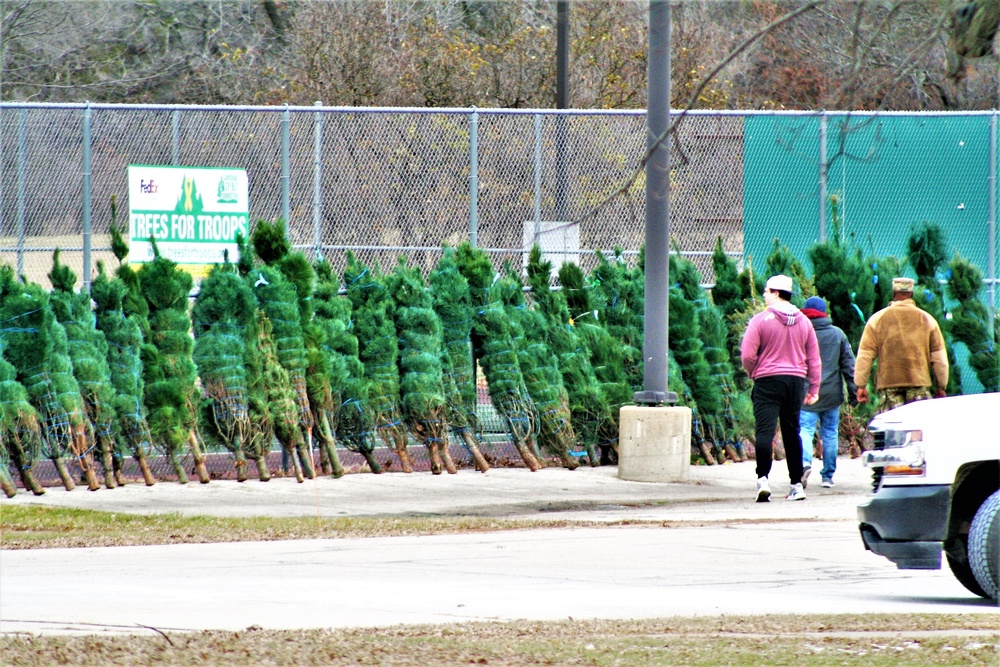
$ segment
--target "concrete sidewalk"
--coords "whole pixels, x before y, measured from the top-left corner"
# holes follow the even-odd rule
[[[167,513],[220,516],[319,516],[326,517],[436,515],[524,518],[549,518],[612,521],[628,518],[692,521],[745,517],[769,519],[855,519],[855,508],[870,488],[870,472],[856,459],[840,458],[833,490],[819,487],[819,468],[814,468],[806,502],[784,502],[789,483],[785,461],[776,461],[771,471],[772,503],[755,504],[755,467],[753,462],[691,467],[689,481],[681,483],[632,482],[619,479],[614,466],[569,470],[551,467],[533,473],[524,468],[495,468],[484,474],[466,468],[453,475],[434,475],[428,472],[369,474],[350,474],[338,479],[320,477],[300,483],[291,478],[275,478],[268,482],[217,480],[208,484],[160,482],[150,488],[139,483],[91,492],[81,487],[69,492],[59,487],[50,488],[40,498],[23,491],[12,499],[0,499],[0,508],[9,504],[56,506],[140,514]]]

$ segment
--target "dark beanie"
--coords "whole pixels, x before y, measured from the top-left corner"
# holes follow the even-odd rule
[[[804,304],[804,309],[813,309],[825,314],[827,311],[826,302],[820,297],[814,296],[807,299]]]

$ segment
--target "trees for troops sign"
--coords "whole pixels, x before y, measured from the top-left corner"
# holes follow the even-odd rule
[[[161,255],[174,261],[196,275],[205,275],[211,265],[222,262],[227,249],[232,262],[238,258],[235,240],[238,233],[249,236],[248,179],[244,169],[129,165],[128,170],[129,194],[130,243],[129,262],[138,265],[154,258],[151,239],[155,240]]]

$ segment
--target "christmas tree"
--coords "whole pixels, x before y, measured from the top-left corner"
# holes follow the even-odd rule
[[[144,399],[148,413],[148,423],[155,443],[163,447],[180,482],[187,483],[187,477],[180,459],[189,450],[194,460],[196,472],[201,483],[211,482],[197,431],[198,415],[196,406],[198,402],[197,375],[193,357],[193,342],[190,336],[191,322],[188,312],[188,300],[193,284],[192,276],[178,268],[176,263],[161,255],[153,241],[154,260],[142,266],[138,273],[140,289],[149,311],[150,347],[144,348],[147,355],[143,360],[145,389]]]
[[[30,403],[27,391],[16,378],[16,370],[4,357],[4,338],[0,331],[0,444],[0,475],[7,475],[1,480],[5,494],[11,497],[17,493],[13,480],[9,475],[8,466],[12,464],[19,473],[24,487],[30,490],[36,495],[44,495],[44,490],[33,477],[31,470],[42,450],[41,426],[37,412]]]
[[[330,362],[329,375],[334,411],[331,425],[339,442],[352,451],[362,454],[373,473],[381,473],[382,469],[374,457],[375,441],[373,424],[363,406],[367,403],[368,395],[367,381],[364,376],[364,367],[359,358],[359,347],[357,339],[352,332],[352,305],[348,297],[340,295],[340,284],[328,262],[321,260],[314,265],[318,281],[314,295],[316,324],[323,329],[322,348]]]
[[[207,431],[214,434],[234,456],[238,482],[247,480],[247,458],[256,462],[260,481],[268,481],[269,475],[261,444],[250,435],[249,393],[245,361],[247,332],[256,314],[256,300],[249,286],[239,277],[228,259],[224,264],[214,266],[200,284],[197,298],[191,312],[195,340],[193,357],[198,369],[205,399],[202,412]]]
[[[506,425],[508,433],[526,465],[532,471],[540,470],[541,464],[532,452],[532,439],[535,428],[535,416],[520,368],[515,347],[511,338],[507,316],[493,289],[496,273],[485,251],[466,242],[459,246],[456,253],[456,262],[460,272],[468,281],[474,310],[472,336],[474,354],[485,374],[492,403]]]
[[[74,376],[80,389],[85,414],[89,422],[89,432],[102,459],[105,486],[110,489],[125,483],[122,471],[123,452],[119,447],[121,440],[115,433],[117,425],[114,412],[115,394],[107,361],[107,343],[103,333],[97,329],[94,315],[90,307],[90,294],[74,292],[76,277],[70,268],[60,263],[58,248],[53,255],[53,267],[48,276],[54,287],[50,295],[53,313],[66,332],[69,356],[72,363]]]
[[[4,265],[0,270],[0,293],[4,296],[0,308],[0,320],[3,324],[4,356],[17,370],[17,379],[27,391],[29,399],[41,420],[43,443],[43,455],[52,461],[66,489],[71,491],[75,486],[63,460],[70,455],[77,461],[91,491],[99,488],[90,451],[92,443],[87,436],[87,424],[78,384],[72,373],[72,363],[68,355],[68,344],[63,327],[56,321],[48,295],[39,285],[17,283],[12,268]]]
[[[943,334],[949,367],[949,379],[946,391],[949,395],[961,394],[961,375],[951,339],[950,322],[947,317],[943,289],[937,275],[949,259],[944,231],[938,224],[928,221],[924,221],[912,227],[907,242],[907,261],[916,273],[916,284],[913,297],[916,305],[933,316],[937,322]]]
[[[510,334],[516,350],[520,369],[536,415],[538,430],[535,442],[557,456],[565,468],[574,469],[580,465],[571,452],[577,445],[577,438],[570,418],[569,397],[565,387],[556,356],[549,347],[544,339],[545,319],[541,314],[526,307],[521,279],[508,264],[504,277],[496,282],[495,291],[507,314]],[[543,460],[537,447],[533,452],[539,461]],[[591,441],[590,449],[595,463],[594,445]]]
[[[948,295],[959,304],[952,310],[951,332],[953,339],[964,344],[969,350],[969,363],[986,392],[1000,391],[1000,360],[997,349],[997,323],[1000,319],[990,316],[990,312],[980,299],[980,293],[983,285],[982,272],[967,260],[956,254],[949,264],[950,278],[948,285]],[[990,331],[991,318],[995,327]]]
[[[352,302],[354,322],[354,333],[359,345],[358,356],[364,366],[365,377],[368,383],[368,402],[364,407],[384,443],[397,454],[403,471],[409,473],[414,469],[407,448],[407,434],[400,410],[400,381],[398,365],[399,351],[393,318],[391,314],[392,300],[382,276],[370,270],[348,250],[344,279],[348,297]]]
[[[279,220],[272,224],[260,219],[256,224],[251,240],[256,254],[266,265],[251,272],[253,290],[260,308],[270,321],[279,362],[288,374],[299,411],[299,423],[306,446],[297,450],[304,475],[309,478],[315,477],[312,458],[312,437],[314,420],[309,398],[309,389],[306,377],[308,360],[302,323],[311,319],[312,270],[303,257],[289,258],[290,244],[285,234],[284,223]],[[325,440],[322,445],[329,455],[332,448],[329,441]]]
[[[146,417],[146,410],[143,402],[144,386],[141,353],[143,342],[142,330],[138,315],[125,316],[124,303],[130,289],[120,278],[108,278],[102,261],[97,263],[98,275],[92,283],[91,296],[95,304],[96,327],[103,333],[107,342],[107,362],[110,373],[110,381],[115,390],[114,403],[117,437],[121,438],[124,448],[131,453],[143,476],[146,485],[151,486],[156,482],[147,462],[152,446],[152,439]]]
[[[394,271],[385,277],[386,287],[394,302],[392,313],[399,345],[398,365],[400,376],[400,406],[403,418],[414,437],[428,448],[432,474],[441,474],[442,466],[450,473],[455,473],[456,469],[448,450],[444,384],[441,364],[443,331],[441,323],[433,307],[433,300],[419,270],[406,264],[405,258],[401,258]]]
[[[545,341],[556,357],[563,384],[568,394],[571,424],[580,443],[589,448],[593,458],[588,454],[591,465],[600,464],[600,458],[595,450],[613,417],[610,413],[604,393],[591,365],[589,352],[573,327],[565,290],[553,290],[551,284],[552,264],[543,258],[540,247],[536,244],[529,253],[527,275],[534,307],[543,316]]]
[[[473,311],[468,282],[458,270],[453,249],[446,246],[438,263],[429,276],[434,309],[442,323],[442,378],[444,383],[446,399],[446,416],[450,427],[461,439],[470,453],[476,468],[485,473],[490,467],[481,451],[481,446],[477,437],[478,421],[476,410],[477,399],[471,343],[471,334],[473,323]]]

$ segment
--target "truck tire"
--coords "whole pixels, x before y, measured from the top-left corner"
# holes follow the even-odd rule
[[[975,595],[981,597],[987,597],[986,593],[979,585],[975,578],[967,557],[966,539],[963,537],[957,539],[957,547],[961,549],[964,558],[960,559],[946,551],[945,554],[948,565],[953,575],[963,587]]]
[[[1000,587],[1000,490],[987,498],[977,511],[971,524],[968,541],[968,551],[969,561],[974,577],[988,598],[997,600]]]

